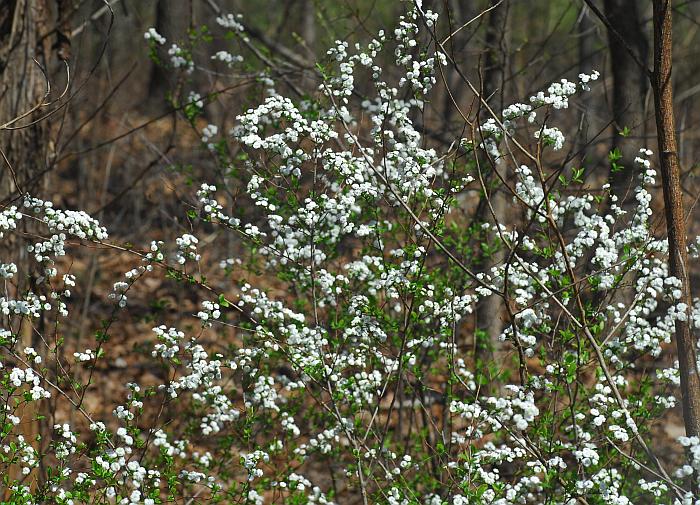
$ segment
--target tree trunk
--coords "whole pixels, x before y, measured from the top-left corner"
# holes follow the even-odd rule
[[[579,65],[579,73],[589,74],[593,70],[598,70],[597,65],[599,62],[599,58],[594,57],[596,42],[596,26],[591,17],[590,9],[584,4],[580,13],[577,28]],[[592,112],[594,108],[593,96],[589,93],[585,93],[580,97],[581,103],[581,110],[579,120],[579,129],[577,137],[577,144],[576,148],[580,153],[577,160],[580,165],[583,165],[586,158],[588,142],[589,142],[589,131],[595,131]]]
[[[0,0],[0,124],[4,124],[26,112],[42,100],[46,89],[46,79],[34,59],[45,65],[46,61],[44,48],[39,46],[38,31],[46,29],[46,4],[40,0]],[[36,189],[39,184],[36,176],[46,168],[47,146],[47,130],[43,121],[27,128],[0,131],[0,142],[12,169],[5,162],[0,175],[0,196],[4,200],[19,189],[29,191]],[[30,117],[11,126],[16,127],[29,122],[36,117]]]
[[[174,2],[167,0],[158,0],[156,5],[155,20],[155,30],[166,38],[167,42],[158,54],[168,63],[167,50],[175,43],[186,38],[191,18],[191,13],[189,9],[189,2],[182,1]],[[175,73],[154,63],[151,68],[148,93],[149,107],[154,114],[167,111],[170,107],[167,99],[168,95],[174,91],[175,84],[172,80]]]
[[[314,0],[303,0],[302,5],[301,36],[303,40],[311,61],[315,61],[316,57],[316,41],[317,37],[316,32],[316,9]],[[305,92],[312,95],[318,85],[314,73],[308,71],[304,71],[302,82],[302,87]]]
[[[42,103],[46,92],[46,79],[35,59],[46,69],[50,50],[48,37],[43,41],[39,41],[39,35],[48,31],[50,14],[45,0],[0,0],[0,124],[6,125]],[[1,159],[0,182],[0,199],[4,202],[16,202],[24,192],[41,197],[49,153],[48,128],[43,120],[29,125],[46,111],[39,108],[36,112],[11,124],[9,128],[0,129],[0,146],[7,160]],[[7,283],[5,296],[20,299],[32,284],[27,251],[24,242],[11,235],[3,239],[0,249],[4,261],[13,261],[17,266],[19,274],[15,276],[14,284]],[[48,404],[45,399],[40,405],[36,402],[21,405],[16,413],[22,420],[22,434],[27,442],[40,452],[41,444],[37,437],[46,438],[46,423],[50,422],[48,415],[43,423],[35,420],[38,414],[47,415],[43,410]],[[21,338],[16,348],[19,352],[26,347],[34,347],[41,356],[43,349],[29,322],[19,317],[2,322]],[[34,487],[41,482],[43,473],[42,469],[25,481]],[[60,38],[55,47],[67,54],[67,40]],[[17,466],[6,469],[11,479],[20,477]],[[26,222],[22,226],[32,226]]]
[[[473,35],[475,23],[471,26],[461,30],[451,37],[446,47],[455,62],[455,66],[447,67],[443,69],[449,90],[445,90],[442,101],[444,124],[443,128],[446,132],[451,130],[453,120],[458,120],[458,133],[463,126],[463,119],[457,110],[458,106],[464,113],[468,108],[464,106],[464,97],[468,89],[457,71],[457,67],[465,71],[469,64],[467,53],[467,44]],[[477,15],[479,11],[474,2],[461,2],[457,0],[450,0],[449,5],[449,13],[451,21],[450,31],[454,31]]]
[[[685,219],[680,181],[680,167],[677,149],[673,104],[672,75],[672,0],[654,0],[654,71],[652,84],[653,88],[656,118],[658,146],[660,160],[669,250],[670,274],[680,280],[682,296],[679,302],[686,303],[688,316],[685,321],[676,320],[676,339],[678,354],[684,420],[687,436],[696,436],[700,434],[700,379],[698,375],[696,343],[690,327],[690,310],[692,302],[687,265],[687,247]]]
[[[505,0],[497,6],[497,0],[492,0],[491,4],[496,7],[490,11],[486,37],[487,51],[483,79],[484,98],[489,98],[493,109],[499,114],[504,108],[504,88],[508,54],[507,43],[509,2]],[[495,294],[481,300],[477,307],[477,327],[486,332],[489,359],[499,366],[503,366],[503,345],[499,339],[503,328],[503,301]],[[485,181],[490,191],[484,198],[489,198],[491,209],[486,205],[482,206],[485,213],[484,218],[497,224],[507,224],[506,216],[508,207],[507,196],[502,189],[499,177],[492,171]],[[505,251],[501,248],[489,257],[483,257],[483,271],[487,271],[493,266],[502,263],[505,259]],[[507,176],[504,166],[495,160],[491,160],[494,172],[497,168],[503,176]],[[485,157],[481,167],[487,166],[489,162]],[[499,239],[498,234],[493,239]],[[495,218],[491,214],[492,210]]]
[[[619,149],[623,156],[622,161],[624,169],[610,172],[610,181],[614,193],[619,196],[623,205],[633,203],[631,196],[631,186],[634,180],[634,173],[631,162],[636,156],[639,143],[638,138],[643,136],[646,117],[646,97],[648,89],[648,76],[646,66],[642,67],[639,63],[646,65],[648,57],[648,42],[643,29],[638,0],[604,0],[605,15],[609,23],[608,34],[613,80],[612,105],[615,130],[613,134],[612,149]],[[618,133],[628,127],[632,135],[627,139]],[[630,54],[630,50],[636,55]]]

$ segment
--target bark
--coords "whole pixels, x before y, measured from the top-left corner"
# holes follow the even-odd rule
[[[60,61],[70,58],[69,0],[0,0],[0,124],[10,126],[0,130],[0,147],[5,157],[1,159],[0,182],[0,200],[17,204],[23,193],[43,198],[55,154],[50,140],[48,123],[41,118],[47,111],[43,105],[47,89],[47,77],[42,69],[48,74],[58,61],[51,58],[52,50]],[[37,285],[36,279],[44,273],[31,270],[25,241],[13,233],[3,239],[0,248],[3,261],[16,263],[19,274],[12,281],[5,284],[5,297],[20,298],[29,290],[42,295],[42,287]],[[42,452],[42,444],[48,441],[48,425],[51,421],[48,400],[20,405],[16,413],[22,420],[22,435],[37,451]],[[17,348],[34,347],[48,367],[46,348],[37,333],[44,331],[44,322],[40,320],[31,323],[18,317],[2,322],[21,338]],[[43,459],[39,469],[24,480],[33,490],[42,484],[47,474]],[[30,234],[36,231],[31,222],[24,222],[22,230]],[[16,465],[6,469],[11,478],[18,477]],[[62,88],[66,83],[56,79],[52,83],[54,89]],[[43,416],[43,421],[36,420],[39,415]]]
[[[316,32],[316,12],[314,0],[303,0],[302,5],[301,36],[311,59],[315,60],[316,41],[317,37]],[[314,73],[304,70],[302,82],[302,86],[305,92],[312,95],[317,85]]]
[[[678,155],[673,106],[672,71],[672,0],[654,0],[654,70],[652,82],[654,97],[658,146],[660,160],[669,250],[669,262],[670,274],[680,280],[682,296],[679,301],[686,304],[689,312],[692,302],[688,272],[686,231],[680,179],[680,165]],[[700,434],[700,378],[698,374],[696,344],[690,325],[690,317],[683,321],[676,321],[676,340],[678,352],[684,422],[687,436],[696,436]]]
[[[487,52],[485,60],[484,79],[484,93],[486,98],[493,97],[490,102],[497,112],[502,111],[504,104],[504,96],[505,72],[507,65],[507,58],[509,53],[507,47],[507,36],[508,32],[507,25],[509,5],[508,0],[503,0],[499,6],[497,0],[491,0],[491,6],[496,8],[490,11],[486,37]]]
[[[40,40],[39,35],[50,32],[51,6],[57,14],[65,9],[65,1],[50,5],[44,0],[0,0],[0,124],[6,124],[30,111],[43,101],[46,91],[46,79],[35,59],[45,68],[49,67],[48,55],[53,47],[62,58],[67,58],[70,50],[66,21],[60,24],[54,36]],[[35,112],[10,125],[13,129],[0,129],[0,147],[7,160],[0,158],[0,199],[5,202],[13,201],[16,205],[23,192],[42,197],[48,169],[48,160],[51,153],[47,124],[37,119],[47,111],[39,107]],[[30,271],[25,242],[13,235],[3,238],[0,249],[4,261],[13,261],[17,266],[19,273],[5,288],[8,296],[19,299],[29,289],[35,288],[34,281],[39,274]],[[23,419],[21,432],[29,444],[41,452],[42,446],[38,436],[47,441],[48,401],[20,405],[15,414]],[[43,357],[45,349],[28,321],[17,318],[2,323],[21,337],[17,349],[32,346]],[[25,481],[32,487],[40,485],[46,473],[43,465],[38,473],[34,473]],[[5,469],[11,478],[21,477],[15,465]],[[32,223],[22,223],[25,231],[32,232]],[[45,420],[41,422],[35,420],[38,414],[45,415]],[[39,321],[33,324],[40,329],[43,324]]]
[[[505,71],[507,67],[507,55],[508,11],[509,7],[508,0],[504,1],[490,12],[486,40],[488,50],[485,61],[483,85],[484,95],[498,113],[504,109]],[[477,307],[477,327],[485,331],[488,339],[489,358],[499,366],[503,366],[502,357],[503,346],[499,338],[503,328],[503,301],[495,294],[481,300]],[[498,176],[492,172],[486,179],[486,183],[492,188],[489,195],[484,197],[490,199],[490,210],[487,205],[482,207],[485,213],[484,218],[497,224],[507,224],[507,196],[502,190]],[[505,252],[502,248],[490,257],[484,257],[483,271],[488,271],[492,266],[502,263],[505,259]],[[493,166],[494,170],[498,170],[504,175],[504,166]],[[489,161],[484,159],[481,165],[484,169],[488,165]],[[498,0],[492,0],[492,5],[496,4]],[[495,214],[495,221],[491,214]],[[496,164],[495,160],[490,162]]]
[[[591,16],[590,9],[584,5],[581,11],[577,27],[579,68],[579,73],[589,74],[593,70],[599,70],[597,66],[598,62],[594,55],[596,43],[596,26]],[[577,150],[581,150],[578,160],[579,164],[583,164],[586,157],[589,138],[589,131],[595,131],[595,127],[593,123],[592,111],[594,106],[592,93],[585,93],[580,97],[581,103],[581,109],[579,121],[579,129],[577,137]]]
[[[638,138],[643,136],[646,117],[646,97],[648,89],[648,77],[646,67],[642,67],[639,63],[646,65],[648,57],[648,43],[643,27],[638,0],[604,0],[605,15],[608,21],[608,36],[613,80],[612,101],[614,129],[611,149],[619,149],[623,155],[622,162],[625,169],[610,173],[610,180],[613,191],[622,199],[623,204],[632,202],[630,190],[634,180],[633,164],[630,162],[635,158],[639,143]],[[631,135],[626,138],[618,134],[625,128],[629,128]]]
[[[39,45],[38,31],[46,27],[47,6],[40,0],[0,0],[0,124],[4,124],[34,107],[44,96],[46,82],[40,68],[32,59],[37,59],[42,65],[46,63],[44,47]],[[33,191],[39,186],[39,180],[35,177],[46,167],[47,147],[47,131],[45,123],[41,122],[27,128],[0,131],[0,141],[2,148],[10,163],[11,169],[5,162],[0,175],[0,196],[3,201],[20,187],[21,191]],[[11,125],[16,127],[30,122],[35,116]]]
[[[448,132],[452,126],[453,120],[457,119],[460,130],[463,125],[463,119],[455,107],[455,103],[464,113],[469,108],[464,105],[464,98],[467,93],[468,88],[462,81],[457,68],[451,66],[443,69],[449,92],[445,90],[442,101],[444,125],[443,129]],[[451,37],[446,47],[458,67],[464,70],[470,65],[467,54],[467,45],[473,34],[478,22],[467,28],[461,30]],[[474,18],[479,12],[474,2],[467,2],[463,3],[458,0],[450,0],[449,5],[449,12],[451,23],[450,30],[454,31],[464,23]]]
[[[155,30],[167,39],[167,43],[159,50],[159,54],[167,63],[168,57],[167,52],[171,45],[187,38],[187,31],[190,24],[191,15],[189,2],[184,1],[174,2],[167,0],[158,0],[156,5],[155,22]],[[154,63],[151,68],[148,93],[149,101],[149,107],[154,114],[167,111],[170,106],[167,100],[168,95],[173,92],[176,84],[173,80],[175,73]]]

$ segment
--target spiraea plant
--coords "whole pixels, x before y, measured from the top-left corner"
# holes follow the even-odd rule
[[[581,169],[565,170],[552,157],[567,141],[556,124],[576,96],[594,85],[597,72],[559,81],[523,102],[495,112],[480,98],[467,137],[445,144],[432,141],[418,125],[448,58],[435,35],[437,15],[415,2],[391,31],[379,33],[368,44],[337,42],[318,66],[318,92],[302,98],[279,92],[288,87],[272,71],[257,76],[264,89],[262,102],[236,118],[231,132],[213,123],[201,129],[202,147],[217,159],[217,170],[199,184],[183,214],[193,226],[189,233],[126,248],[89,216],[28,197],[0,214],[3,236],[17,235],[36,278],[30,289],[13,289],[22,273],[10,259],[0,269],[5,280],[0,381],[0,468],[9,503],[201,503],[578,504],[697,503],[692,492],[700,483],[700,439],[682,437],[661,455],[652,437],[677,403],[678,369],[646,366],[667,354],[678,317],[700,321],[700,308],[679,304],[679,282],[668,274],[666,240],[654,232],[651,189],[655,179],[651,151],[639,150],[634,204],[624,210],[608,186],[585,185]],[[163,373],[160,384],[140,384],[125,374],[122,398],[102,398],[114,415],[98,417],[86,408],[85,396],[101,394],[90,384],[99,363],[111,360],[107,347],[112,322],[130,310],[129,297],[146,278],[161,276],[200,297],[198,314],[179,314],[179,321],[156,321],[140,360]],[[75,280],[62,258],[74,248],[93,246],[132,253],[135,267],[113,283],[113,311],[90,346],[73,350],[59,330],[75,310],[70,297]],[[223,50],[196,61],[201,49],[174,43],[160,63],[188,76],[214,62],[234,68],[246,59]],[[490,297],[502,299],[501,334],[485,340],[473,316],[479,302]],[[245,49],[251,46],[240,17],[223,14],[209,31]],[[193,88],[180,105],[194,126],[213,97]],[[492,214],[470,223],[463,210],[482,197]],[[488,203],[493,191],[504,192],[509,200],[508,215],[498,215]],[[152,28],[145,34],[155,59],[169,43]],[[31,422],[45,426],[40,442],[24,437]],[[483,257],[498,249],[503,260],[484,269]],[[233,258],[221,244],[233,240],[244,248]],[[380,54],[391,54],[396,68],[385,68],[377,62]],[[39,231],[30,238],[19,231],[28,219]],[[22,347],[28,327],[38,346]],[[357,89],[360,74],[370,89]]]

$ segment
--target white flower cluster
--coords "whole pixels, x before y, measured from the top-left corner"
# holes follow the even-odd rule
[[[547,90],[546,94],[541,91],[529,99],[533,106],[550,105],[556,109],[567,109],[569,104],[568,100],[571,95],[575,94],[579,86],[585,89],[590,81],[596,81],[600,75],[598,71],[594,71],[590,74],[580,74],[578,84],[562,78],[560,82],[552,83]]]
[[[236,32],[243,32],[244,28],[241,23],[242,15],[240,14],[235,15],[228,13],[228,14],[217,17],[216,21],[220,26],[234,30]]]
[[[226,51],[219,51],[210,58],[213,60],[220,61],[226,64],[229,68],[243,61],[243,57],[239,55],[234,55]]]
[[[171,65],[176,69],[180,68],[184,69],[187,73],[191,73],[194,69],[194,63],[189,53],[179,46],[173,43],[168,50],[168,54],[170,58]]]
[[[184,234],[176,239],[178,250],[176,257],[177,262],[182,265],[186,263],[187,260],[198,261],[202,258],[197,252],[197,245],[199,241],[196,237],[190,234]]]
[[[549,145],[555,150],[559,150],[563,147],[565,139],[564,135],[558,128],[554,127],[543,127],[542,130],[538,130],[534,133],[535,139],[541,139],[545,145]]]
[[[51,393],[41,386],[41,377],[31,368],[21,369],[23,368],[14,367],[8,376],[9,382],[13,387],[18,388],[25,384],[29,384],[32,386],[28,393],[33,401],[37,401],[46,398],[51,398]]]
[[[203,324],[207,325],[211,325],[212,321],[218,320],[221,315],[220,307],[218,303],[213,302],[209,301],[203,301],[202,304],[203,310],[197,313],[197,317],[201,320]]]
[[[149,28],[144,34],[144,38],[148,41],[152,40],[156,43],[160,45],[165,45],[166,41],[165,37],[158,33],[155,28]]]
[[[501,114],[502,123],[494,117],[490,117],[480,124],[478,130],[480,136],[478,146],[486,151],[495,162],[499,163],[502,155],[498,146],[504,136],[510,136],[514,134],[518,119],[527,116],[527,123],[535,123],[537,119],[537,108],[550,107],[557,109],[566,109],[569,105],[569,98],[580,89],[586,91],[590,90],[588,82],[598,80],[599,74],[596,70],[589,74],[580,74],[578,83],[572,82],[565,79],[551,84],[546,92],[540,91],[530,98],[530,104],[515,103],[506,107]],[[541,140],[546,145],[552,146],[553,150],[559,150],[563,147],[565,138],[562,132],[557,128],[542,124],[534,133],[534,137]],[[463,139],[463,143],[468,146],[472,146],[472,141]]]

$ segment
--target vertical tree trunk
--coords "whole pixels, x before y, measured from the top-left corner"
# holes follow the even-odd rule
[[[633,136],[639,137],[643,134],[646,117],[645,105],[648,86],[648,78],[646,67],[641,67],[638,62],[646,64],[648,57],[648,43],[643,27],[638,0],[604,0],[605,14],[610,24],[608,34],[613,80],[612,104],[615,129],[613,133],[612,148],[621,150],[625,169],[609,174],[613,192],[620,197],[623,205],[632,201],[630,187],[635,178],[631,161],[635,158],[639,143],[637,139],[623,137],[617,133],[628,127]],[[635,53],[637,60],[630,54],[629,49]]]
[[[672,72],[672,0],[654,0],[654,71],[652,84],[654,95],[659,155],[660,159],[669,249],[670,274],[681,280],[682,298],[678,301],[686,304],[689,312],[692,302],[687,265],[687,247],[685,219],[680,181],[680,168],[677,150],[673,105]],[[690,317],[684,321],[676,320],[676,339],[679,363],[684,421],[687,436],[696,436],[700,434],[700,379],[698,375],[696,343],[690,327]]]
[[[579,73],[584,73],[588,74],[593,70],[599,70],[596,66],[598,59],[594,57],[596,37],[596,27],[591,17],[590,9],[584,4],[581,11],[577,27],[579,65]],[[593,97],[590,93],[585,93],[580,97],[581,103],[581,110],[579,122],[579,129],[577,139],[577,150],[581,150],[578,160],[582,165],[587,153],[588,133],[591,128],[592,121]]]
[[[503,0],[498,6],[499,0],[491,0],[492,9],[489,13],[489,19],[487,28],[486,41],[487,51],[485,60],[484,81],[484,90],[486,97],[493,95],[491,102],[494,109],[500,113],[504,106],[504,88],[508,54],[507,41],[508,31],[507,27],[509,4],[508,0]]]
[[[316,12],[314,0],[303,0],[302,5],[302,24],[301,35],[304,41],[305,46],[310,54],[310,60],[315,61],[316,57],[315,53],[316,45]],[[314,73],[305,71],[302,81],[303,90],[307,93],[313,94],[317,85]]]
[[[39,35],[48,31],[50,14],[47,3],[43,0],[0,0],[0,124],[5,124],[29,111],[43,100],[46,92],[46,79],[35,59],[46,68],[49,49],[49,40],[39,41]],[[30,193],[38,196],[42,195],[49,152],[48,129],[44,121],[40,121],[24,128],[0,130],[0,147],[8,160],[0,159],[0,200],[17,199],[21,193]],[[0,249],[4,261],[13,261],[17,266],[19,274],[14,278],[14,284],[7,284],[5,296],[19,298],[31,287],[32,279],[25,244],[12,235],[3,239]],[[38,438],[46,439],[46,423],[51,421],[44,410],[49,404],[45,400],[40,405],[36,402],[20,407],[16,413],[22,420],[22,434],[27,442],[41,452],[41,443]],[[39,354],[45,354],[29,321],[18,318],[4,322],[21,337],[16,349],[20,352],[26,347],[34,347]],[[46,111],[40,110],[12,124],[14,128],[29,124]],[[33,487],[41,482],[43,473],[42,469],[25,482]],[[67,53],[67,40],[64,36],[55,47]],[[19,478],[17,466],[7,469],[11,478]],[[36,420],[37,414],[44,414],[46,419],[43,423]],[[22,226],[32,226],[26,223]]]
[[[444,126],[445,131],[449,131],[454,119],[459,120],[459,127],[463,127],[463,119],[456,109],[455,104],[464,110],[463,105],[463,99],[468,89],[462,81],[457,68],[451,66],[443,69],[446,75],[447,86],[449,87],[449,94],[446,89],[442,99]],[[475,23],[470,27],[461,30],[451,37],[446,47],[458,67],[465,71],[468,66],[468,62],[465,56],[467,43],[471,38]],[[449,0],[449,10],[451,21],[451,30],[455,30],[476,16],[479,11],[474,2],[461,2],[457,0]]]
[[[166,0],[158,0],[156,5],[155,20],[155,29],[167,39],[166,46],[158,53],[167,59],[167,49],[179,40],[186,38],[191,16],[187,1],[174,2]],[[152,113],[159,113],[168,110],[169,106],[167,99],[168,94],[173,92],[175,85],[172,81],[173,72],[153,63],[151,69],[148,93],[149,107]]]
[[[33,59],[45,64],[46,60],[43,48],[39,47],[38,32],[46,27],[46,4],[41,0],[0,0],[0,124],[4,124],[35,106],[44,96],[46,82],[41,70]],[[12,171],[4,162],[0,175],[0,192],[3,200],[18,189],[17,184],[25,192],[36,188],[38,184],[35,176],[46,167],[47,143],[47,130],[45,124],[41,122],[27,128],[0,131],[0,143],[12,167]],[[30,121],[33,117],[12,126],[19,126]]]
[[[504,109],[504,94],[505,76],[508,52],[507,48],[508,18],[509,2],[505,0],[497,6],[497,0],[491,0],[491,6],[496,6],[489,14],[486,38],[487,50],[483,79],[484,98],[489,98],[493,109],[499,113]],[[489,358],[498,365],[502,366],[502,344],[499,339],[503,326],[503,302],[498,296],[492,295],[481,300],[477,308],[477,327],[486,332],[488,340]],[[498,176],[493,171],[485,181],[490,188],[489,195],[491,209],[486,205],[482,207],[485,213],[484,218],[488,221],[494,221],[491,210],[495,216],[495,224],[506,224],[507,204],[507,196],[502,189]],[[506,252],[502,249],[485,258],[482,267],[485,272],[491,267],[504,261]],[[493,166],[494,170],[499,169],[504,176],[503,166]],[[489,162],[485,159],[482,164],[484,168]]]

